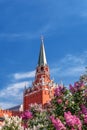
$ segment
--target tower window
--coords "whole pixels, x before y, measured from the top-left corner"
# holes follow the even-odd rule
[[[44,67],[41,67],[41,71],[44,71]]]
[[[46,68],[46,71],[48,71],[48,68]]]

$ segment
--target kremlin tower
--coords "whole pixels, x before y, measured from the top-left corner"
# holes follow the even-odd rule
[[[48,66],[46,57],[44,45],[43,38],[41,40],[41,46],[39,55],[38,64],[36,68],[35,79],[33,83],[32,82],[32,87],[27,88],[27,90],[25,87],[23,98],[23,107],[24,111],[29,109],[29,105],[32,104],[36,103],[38,104],[42,104],[43,106],[53,98],[54,94],[55,82],[54,84],[53,80],[50,79],[50,75],[49,66]]]

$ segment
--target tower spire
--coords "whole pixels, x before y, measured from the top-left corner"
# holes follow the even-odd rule
[[[39,55],[38,66],[45,65],[43,66],[47,65],[46,54],[45,54],[44,41],[43,36],[41,36],[41,46]]]

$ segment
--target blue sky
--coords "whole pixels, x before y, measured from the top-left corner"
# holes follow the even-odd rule
[[[48,64],[50,68],[51,78],[58,84],[61,80],[67,86],[71,83],[78,80],[81,74],[85,73],[85,68],[87,65],[87,0],[50,0],[36,0],[38,1],[32,0],[33,1],[27,0],[0,0],[0,105],[2,108],[6,108],[17,105],[22,103],[23,94],[23,90],[26,82],[27,87],[30,86],[34,78],[35,69],[37,65],[39,52],[40,48],[40,36],[43,35],[44,37],[44,41],[46,53]]]

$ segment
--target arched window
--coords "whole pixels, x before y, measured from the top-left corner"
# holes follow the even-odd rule
[[[44,71],[44,67],[41,67],[41,71]]]

